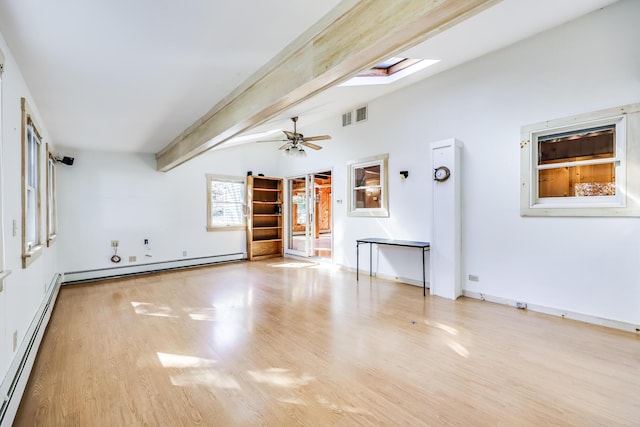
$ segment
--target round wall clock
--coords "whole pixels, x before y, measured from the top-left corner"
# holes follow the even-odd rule
[[[445,181],[449,178],[451,174],[449,168],[445,166],[440,166],[434,170],[434,180],[441,182]]]

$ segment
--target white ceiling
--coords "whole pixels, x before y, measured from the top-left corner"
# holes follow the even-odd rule
[[[80,0],[37,1],[33,0],[1,0],[0,5],[0,30],[18,63],[54,145],[76,148],[131,152],[157,152],[336,5],[340,0],[237,0],[224,2],[205,0],[114,0],[99,2]],[[343,112],[390,92],[612,3],[617,0],[504,0],[495,6],[410,50],[405,56],[442,60],[438,64],[390,85],[350,87],[335,87],[283,113],[249,133],[276,128],[290,129],[289,116],[301,115],[300,127],[332,115],[338,120]]]

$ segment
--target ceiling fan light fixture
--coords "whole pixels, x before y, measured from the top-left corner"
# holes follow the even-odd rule
[[[308,137],[304,137],[304,135],[297,132],[297,128],[296,124],[299,117],[292,117],[291,119],[293,123],[293,132],[282,130],[287,139],[258,141],[256,142],[285,142],[277,149],[282,150],[284,156],[302,157],[306,157],[307,154],[303,146],[315,150],[319,150],[323,147],[309,141],[322,141],[331,139],[331,135],[319,135]]]

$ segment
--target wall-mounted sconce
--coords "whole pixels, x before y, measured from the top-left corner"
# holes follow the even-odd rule
[[[404,180],[408,177],[409,173],[408,171],[400,171],[401,179]]]
[[[75,158],[66,156],[58,155],[55,159],[56,161],[70,166],[73,165],[74,161],[74,159]]]

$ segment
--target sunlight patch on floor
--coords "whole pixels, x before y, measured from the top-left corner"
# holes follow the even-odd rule
[[[312,376],[305,373],[298,377],[288,369],[278,368],[270,368],[262,371],[248,371],[248,373],[257,383],[266,383],[274,386],[291,388],[305,386],[316,379]]]
[[[279,398],[278,401],[282,403],[284,403],[302,406],[307,406],[307,403],[302,399],[294,397],[289,397],[285,398]]]
[[[448,347],[452,349],[455,352],[462,357],[467,358],[468,358],[470,353],[469,352],[464,346],[457,342],[453,341],[449,341],[448,343]]]
[[[159,359],[164,368],[195,368],[210,367],[215,365],[217,361],[210,359],[206,359],[197,357],[157,352],[158,359]]]
[[[338,413],[346,413],[357,414],[370,415],[370,413],[364,409],[353,407],[346,405],[340,405],[332,402],[324,396],[316,395],[316,400],[321,404],[333,412]]]
[[[340,266],[336,264],[333,264],[325,262],[321,262],[309,268],[327,271],[336,271],[340,270]]]
[[[167,306],[159,306],[155,304],[151,303],[137,302],[131,302],[136,314],[154,316],[163,317],[178,318],[179,316],[175,314],[171,308]]]
[[[269,267],[276,268],[302,268],[315,267],[317,264],[309,262],[297,262],[294,261],[290,262],[282,262],[269,264]]]
[[[431,326],[435,328],[440,329],[454,336],[458,336],[459,333],[457,329],[447,325],[437,322],[433,322],[425,319],[424,321],[426,325]]]
[[[188,307],[183,309],[189,316],[192,320],[207,321],[216,321],[216,309],[212,307],[208,307],[190,308]]]
[[[231,389],[240,390],[241,388],[237,381],[234,380],[231,376],[212,369],[191,369],[193,370],[180,374],[170,376],[171,383],[176,386],[184,387],[198,385],[211,386],[222,389]]]

